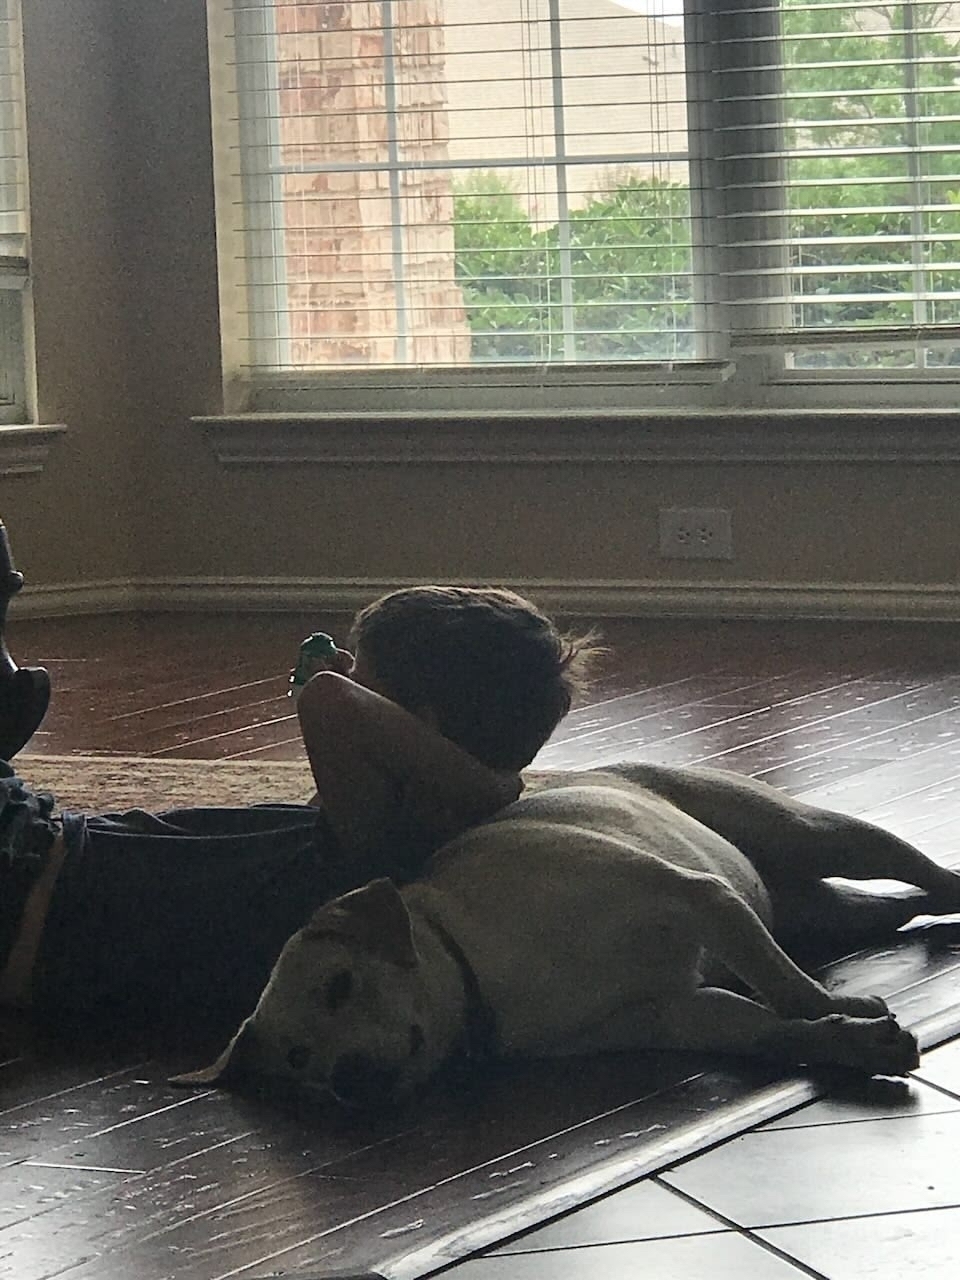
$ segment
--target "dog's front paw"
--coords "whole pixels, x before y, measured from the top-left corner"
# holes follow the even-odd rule
[[[831,1011],[854,1018],[876,1019],[889,1017],[890,1013],[887,1003],[881,998],[877,996],[866,996],[838,995],[831,993]]]
[[[840,1014],[834,1014],[813,1024],[819,1041],[818,1052],[823,1054],[822,1061],[848,1067],[874,1075],[903,1076],[919,1065],[919,1047],[916,1037],[910,1032],[900,1027],[894,1016],[867,1018],[858,1018]]]

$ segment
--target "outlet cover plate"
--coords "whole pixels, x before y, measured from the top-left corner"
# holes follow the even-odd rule
[[[714,559],[729,560],[733,558],[732,526],[731,510],[722,508],[688,507],[661,509],[659,513],[659,549],[661,557],[683,559]]]

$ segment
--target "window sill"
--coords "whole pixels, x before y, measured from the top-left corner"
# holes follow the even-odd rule
[[[226,466],[320,463],[324,465],[474,463],[499,464],[547,463],[766,462],[960,462],[960,410],[890,409],[653,411],[569,410],[564,412],[495,410],[476,412],[315,413],[311,414],[267,413],[202,416],[191,419],[202,431],[218,460]]]
[[[51,447],[57,438],[65,434],[69,428],[62,424],[28,425],[0,425],[0,476],[35,474],[43,471]]]

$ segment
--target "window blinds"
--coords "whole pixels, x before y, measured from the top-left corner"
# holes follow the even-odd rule
[[[19,0],[0,0],[0,259],[22,258],[25,252],[26,228],[25,147],[23,121]]]
[[[960,360],[960,4],[788,0],[459,0],[210,0],[217,17],[212,47],[220,113],[221,218],[227,242],[224,294],[244,376],[255,381],[364,369],[630,365],[697,363],[755,347],[798,367],[944,367]]]
[[[0,0],[0,423],[22,421],[26,412],[23,310],[22,288],[27,278],[27,202],[25,172],[25,144],[22,89],[22,57],[19,0]]]
[[[714,74],[724,137],[719,146],[730,204],[728,241],[737,246],[741,276],[753,269],[767,282],[767,312],[775,311],[778,324],[731,327],[741,340],[791,350],[796,365],[856,368],[959,364],[960,348],[960,5],[949,3],[862,3],[851,0],[782,0],[778,5],[737,7],[732,41],[741,51],[720,52]],[[735,271],[728,290],[733,303],[751,301]]]

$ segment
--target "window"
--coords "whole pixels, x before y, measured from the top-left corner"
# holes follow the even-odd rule
[[[755,403],[758,386],[794,404],[832,384],[920,382],[948,387],[960,370],[960,3],[809,0],[210,0],[218,129],[217,146],[225,350],[237,407],[334,406],[355,387],[442,388],[451,396],[500,385],[510,398],[589,387],[605,402],[703,404]]]
[[[0,0],[0,423],[23,422],[26,416],[24,333],[24,290],[28,276],[27,252],[25,154],[22,85],[22,59],[19,17],[19,0]]]

